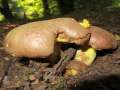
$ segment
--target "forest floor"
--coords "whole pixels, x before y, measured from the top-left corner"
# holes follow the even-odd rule
[[[50,86],[48,85],[54,85],[48,83],[50,82],[45,79],[48,77],[49,79],[48,75],[43,77],[43,75],[46,75],[45,72],[47,66],[49,69],[48,63],[40,62],[38,59],[36,60],[25,58],[16,58],[9,55],[4,51],[3,45],[3,41],[5,36],[10,29],[15,25],[17,24],[9,24],[3,23],[5,24],[0,24],[0,28],[2,28],[0,31],[0,90],[60,90],[64,90],[62,89],[58,89],[58,87],[63,88],[66,86],[64,85],[60,85],[57,87],[52,88],[50,89]],[[88,68],[79,76],[79,80],[78,85],[70,88],[68,89],[79,90],[120,90],[120,41],[118,41],[118,48],[114,50],[108,50],[97,52],[97,56],[93,64]],[[120,10],[110,10],[106,11],[100,11],[96,12],[92,11],[84,12],[85,11],[71,13],[71,14],[65,16],[73,17],[78,20],[82,20],[84,18],[88,18],[91,22],[94,26],[95,25],[99,26],[108,30],[114,34],[120,35]],[[64,80],[63,77],[59,77],[60,80],[59,83],[63,83],[62,80]],[[69,81],[70,83],[71,81],[71,77]],[[42,80],[46,80],[46,81],[42,81]]]

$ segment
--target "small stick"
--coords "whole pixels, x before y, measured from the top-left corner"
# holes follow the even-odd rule
[[[45,76],[45,79],[44,77],[45,81],[50,80],[53,76],[60,75],[63,71],[67,63],[67,62],[71,60],[75,54],[76,50],[72,48],[70,48],[64,52],[61,56],[62,57],[58,63],[52,68],[51,69],[50,71],[48,68],[47,73],[48,74],[43,76]]]
[[[58,63],[54,66],[55,70],[55,73],[53,74],[57,75],[61,74],[61,71],[62,73],[64,69],[67,63],[67,62],[71,60],[75,54],[76,50],[72,48],[71,48],[67,50],[61,55],[62,57]]]

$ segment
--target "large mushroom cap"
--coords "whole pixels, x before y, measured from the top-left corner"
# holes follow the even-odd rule
[[[27,30],[15,28],[14,30],[10,31],[7,35],[5,39],[5,44],[4,42],[5,49],[6,51],[14,56],[21,57],[28,57],[32,58],[37,57],[45,57],[51,55],[54,51],[54,44],[55,36],[54,34],[50,32],[46,32],[43,30],[39,31],[41,30],[35,30],[31,28],[32,29]]]
[[[96,26],[91,26],[88,31],[91,33],[91,37],[89,43],[89,45],[97,50],[108,49],[115,49],[117,46],[117,42],[115,38],[112,33],[109,32],[103,29]]]

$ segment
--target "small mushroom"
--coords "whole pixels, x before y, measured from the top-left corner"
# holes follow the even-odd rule
[[[108,49],[115,49],[117,46],[117,41],[112,33],[109,32],[104,29],[101,28],[96,26],[90,26],[92,27],[88,28],[88,30],[91,34],[90,40],[89,43],[90,46],[97,50]]]
[[[84,71],[87,67],[87,65],[79,61],[73,60],[71,61],[67,64],[67,65],[65,69],[64,77],[73,76],[80,74],[79,73]]]
[[[34,58],[38,57],[45,58],[53,54],[55,50],[56,42],[56,38],[60,35],[58,34],[63,34],[67,35],[67,36],[69,40],[67,41],[70,42],[78,44],[83,44],[88,41],[88,40],[90,36],[87,30],[83,30],[85,29],[81,26],[80,26],[78,22],[72,18],[57,18],[55,19],[48,20],[42,21],[38,21],[22,25],[16,28],[15,28],[9,32],[5,38],[4,45],[6,51],[14,56],[19,57],[25,57]]]

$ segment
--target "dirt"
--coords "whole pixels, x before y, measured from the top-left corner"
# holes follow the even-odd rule
[[[65,62],[63,57],[61,60],[63,64],[57,64],[52,66],[47,62],[41,62],[41,60],[37,59],[20,58],[16,58],[9,55],[4,51],[3,45],[3,41],[5,36],[9,30],[7,27],[7,29],[3,28],[5,30],[1,32],[0,33],[0,90],[63,90],[67,88],[69,90],[120,90],[120,41],[118,41],[118,48],[114,50],[105,50],[97,52],[97,57],[92,65],[88,67],[85,71],[74,77],[70,77],[66,80],[62,77],[61,70],[65,69],[60,67],[57,73],[57,77],[55,72],[56,68],[60,65],[63,67],[66,65],[66,61]],[[77,20],[81,20],[83,18],[89,18],[94,26],[95,25],[96,25],[101,27],[107,29],[114,34],[116,34],[120,35],[120,14],[119,10],[110,10],[106,12],[93,12],[91,11],[79,13],[80,12],[76,12],[69,15],[67,16],[71,16],[77,19]],[[67,59],[65,55],[65,61],[71,59],[73,54],[74,54],[74,49],[73,49],[63,53],[67,55]]]

